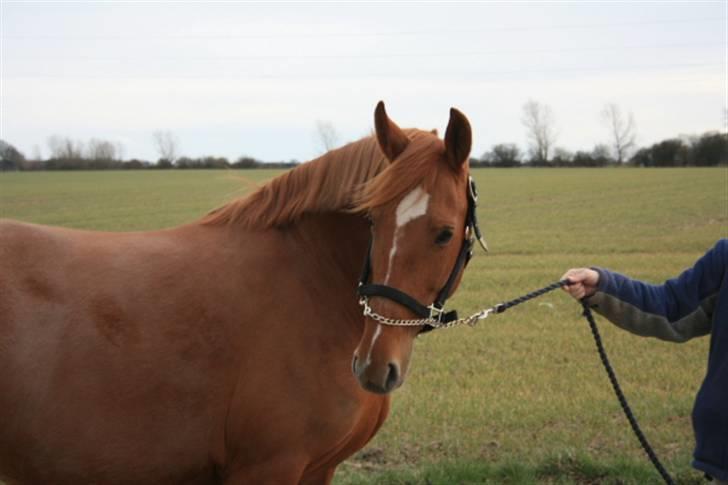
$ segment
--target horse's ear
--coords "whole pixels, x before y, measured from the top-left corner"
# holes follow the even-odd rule
[[[403,131],[393,122],[389,119],[385,110],[384,104],[381,100],[377,105],[374,116],[376,133],[377,139],[380,147],[388,160],[393,161],[403,152],[409,143],[409,139]]]
[[[467,160],[471,150],[472,138],[471,127],[467,119],[461,112],[454,108],[451,108],[449,121],[445,135],[445,147],[448,160],[454,168],[459,169],[463,163]]]

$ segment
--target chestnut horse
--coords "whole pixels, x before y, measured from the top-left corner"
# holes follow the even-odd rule
[[[336,466],[366,444],[383,424],[389,409],[389,393],[403,382],[418,327],[385,327],[361,314],[356,295],[358,276],[370,248],[372,281],[391,285],[424,302],[431,302],[450,274],[458,256],[466,224],[468,171],[471,131],[467,119],[453,108],[444,141],[433,132],[401,129],[388,118],[381,102],[375,112],[376,135],[347,145],[277,177],[246,198],[236,200],[193,223],[155,232],[117,233],[93,232],[5,221],[0,224],[0,479],[13,483],[35,484],[256,483],[330,483]],[[394,318],[412,318],[412,311],[394,301],[372,296],[371,305],[376,312]]]

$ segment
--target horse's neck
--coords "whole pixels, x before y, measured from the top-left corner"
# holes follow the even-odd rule
[[[367,222],[361,216],[339,213],[308,214],[297,222],[279,231],[283,239],[288,263],[283,277],[296,279],[300,284],[296,291],[302,291],[298,313],[311,333],[316,333],[329,342],[329,347],[339,349],[348,361],[363,331],[363,322],[356,292],[358,282],[368,246],[369,230]],[[312,317],[318,323],[314,326],[310,321]]]
[[[314,285],[318,284],[330,288],[333,282],[340,293],[349,297],[353,300],[368,246],[370,233],[368,224],[364,218],[359,215],[336,213],[325,213],[306,216],[295,224],[285,229],[291,250],[307,264],[303,266],[309,274],[305,276]]]

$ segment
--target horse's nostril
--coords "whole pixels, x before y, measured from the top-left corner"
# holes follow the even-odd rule
[[[399,367],[393,363],[388,363],[388,373],[385,384],[385,388],[387,392],[393,390],[399,381]]]
[[[357,375],[357,369],[358,355],[354,354],[352,361],[352,372],[355,374],[353,375]]]

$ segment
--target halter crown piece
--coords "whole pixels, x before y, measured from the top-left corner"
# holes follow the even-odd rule
[[[450,295],[458,276],[471,258],[475,238],[487,253],[488,248],[478,224],[476,209],[478,194],[474,180],[469,176],[467,190],[468,206],[465,222],[466,229],[461,248],[452,271],[445,284],[438,293],[433,303],[429,305],[424,305],[411,296],[394,287],[369,282],[371,274],[371,255],[372,239],[370,238],[369,248],[358,286],[359,303],[364,307],[364,315],[372,318],[383,324],[397,326],[423,326],[422,332],[426,332],[458,321],[458,316],[455,310],[444,312],[444,303]],[[420,318],[416,320],[400,320],[392,319],[376,314],[368,304],[368,298],[373,296],[387,298],[407,308]]]

